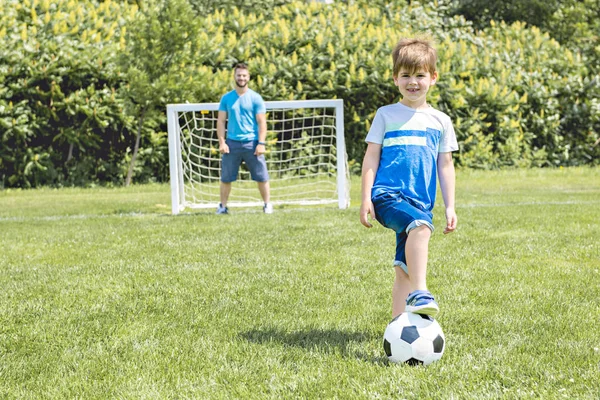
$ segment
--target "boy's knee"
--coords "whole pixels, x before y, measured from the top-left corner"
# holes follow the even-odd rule
[[[407,272],[404,270],[403,266],[398,265],[394,265],[395,267],[395,274],[396,272],[395,278],[397,282],[409,281],[409,277]]]
[[[422,238],[428,238],[431,236],[432,232],[431,228],[427,225],[418,225],[410,230],[408,234],[410,236],[418,236]]]

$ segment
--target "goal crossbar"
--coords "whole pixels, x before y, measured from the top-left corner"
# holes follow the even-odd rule
[[[343,99],[327,100],[265,101],[267,112],[267,152],[265,156],[269,170],[271,187],[271,200],[272,204],[311,205],[336,203],[341,210],[349,207],[349,183],[344,134]],[[220,158],[216,126],[219,103],[167,104],[168,134],[172,213],[177,214],[187,208],[205,208],[216,207],[219,202]],[[249,173],[242,167],[234,184],[228,206],[234,207],[263,205],[255,183],[251,182]]]

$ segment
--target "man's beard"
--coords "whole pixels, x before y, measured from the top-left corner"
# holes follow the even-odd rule
[[[243,85],[239,85],[241,84],[237,81],[235,81],[236,85],[238,88],[242,88],[246,87],[248,83],[247,80]]]

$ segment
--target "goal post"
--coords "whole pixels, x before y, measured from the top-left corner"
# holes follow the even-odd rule
[[[337,204],[340,209],[349,208],[349,176],[344,135],[343,99],[325,100],[265,101],[267,120],[267,143],[265,156],[270,177],[271,201],[274,205],[294,204],[299,205],[326,204]],[[172,213],[177,214],[187,208],[216,208],[220,200],[220,174],[221,158],[217,134],[218,103],[199,103],[195,104],[167,104],[167,116]],[[248,170],[242,165],[228,201],[228,207],[237,207],[263,205],[256,183],[251,180]]]

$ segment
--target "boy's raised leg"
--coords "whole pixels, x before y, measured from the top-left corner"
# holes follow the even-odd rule
[[[406,251],[407,267],[409,272],[410,284],[410,293],[406,299],[406,311],[421,314],[426,314],[434,317],[438,312],[439,308],[433,296],[427,289],[426,279],[428,255],[428,246],[431,235],[431,230],[426,226],[419,226],[409,232],[406,244]]]
[[[409,232],[405,247],[407,265],[411,286],[411,291],[427,289],[426,278],[428,255],[428,246],[431,235],[431,231],[427,226],[423,225],[415,228]]]

